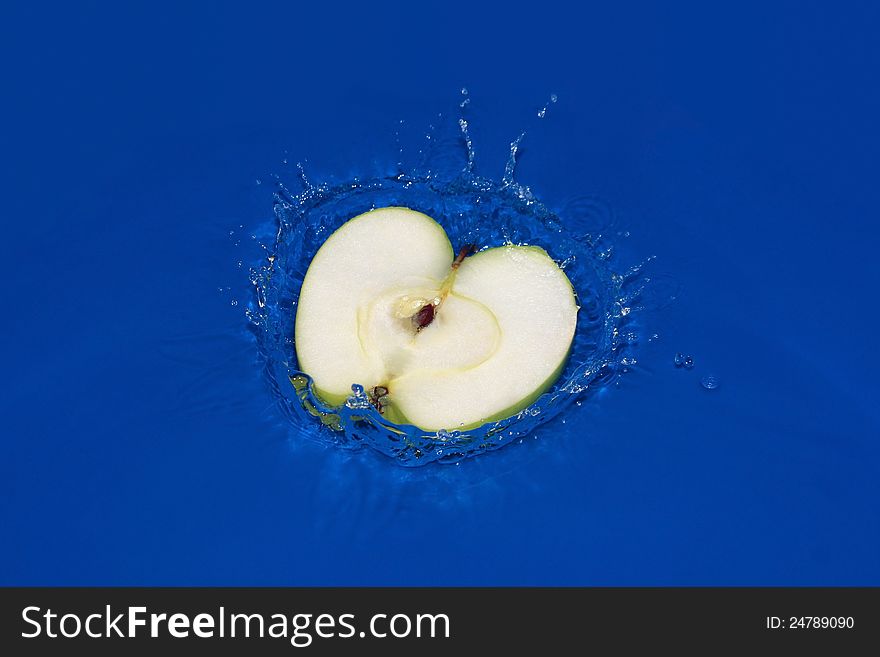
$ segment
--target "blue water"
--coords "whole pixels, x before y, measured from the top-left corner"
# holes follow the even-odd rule
[[[545,3],[507,14],[470,7],[351,8],[168,8],[107,6],[8,9],[0,24],[3,70],[0,283],[3,290],[0,491],[0,584],[880,584],[880,421],[876,338],[878,175],[876,10],[817,4],[742,5],[725,12],[701,6],[556,9]],[[269,386],[257,334],[245,313],[256,303],[250,268],[263,266],[275,243],[277,181],[297,196],[298,161],[314,185],[365,184],[419,168],[428,135],[455,135],[459,111],[468,119],[475,176],[501,183],[512,140],[524,131],[514,175],[568,231],[584,216],[584,231],[604,235],[612,271],[621,273],[653,256],[637,276],[650,278],[651,301],[632,313],[632,363],[510,445],[453,462],[406,469],[376,449],[332,443],[298,424]],[[446,142],[440,161],[460,163],[459,142]]]

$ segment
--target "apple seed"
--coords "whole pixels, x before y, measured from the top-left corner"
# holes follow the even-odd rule
[[[421,308],[413,317],[413,324],[418,332],[419,331],[430,324],[433,320],[435,316],[435,307],[433,303],[428,303]]]

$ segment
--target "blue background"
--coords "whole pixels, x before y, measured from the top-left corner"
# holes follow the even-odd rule
[[[880,584],[880,472],[877,325],[878,153],[877,10],[826,3],[737,3],[725,11],[698,6],[608,8],[547,2],[494,8],[441,2],[343,6],[86,3],[76,9],[30,3],[3,7],[0,23],[0,153],[0,285],[3,291],[0,406],[0,584]],[[470,90],[473,132],[482,173],[500,175],[509,139],[528,129],[519,177],[553,208],[582,193],[604,197],[617,211],[623,259],[657,255],[654,274],[682,288],[674,305],[647,313],[638,366],[614,389],[522,444],[454,466],[404,470],[371,453],[346,453],[299,439],[273,408],[244,325],[250,233],[271,219],[271,189],[255,183],[301,158],[317,179],[367,173],[395,161],[394,131],[403,118],[416,136],[442,112],[455,113],[462,85]],[[677,350],[694,355],[693,371],[672,367]],[[709,371],[721,377],[721,388],[706,392],[698,381]],[[560,97],[543,122],[534,116],[553,91]]]

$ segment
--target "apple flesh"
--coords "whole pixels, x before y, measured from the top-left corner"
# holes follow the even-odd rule
[[[426,431],[467,429],[510,416],[527,407],[554,383],[564,366],[574,335],[578,310],[569,278],[540,247],[508,245],[487,249],[467,258],[465,250],[457,257],[442,227],[427,215],[403,207],[388,207],[371,211],[349,220],[329,237],[314,256],[302,284],[296,317],[295,344],[300,368],[313,378],[316,394],[330,405],[341,405],[351,393],[352,383],[364,385],[385,417],[400,424],[412,424]]]

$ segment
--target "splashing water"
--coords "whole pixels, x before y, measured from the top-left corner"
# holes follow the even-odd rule
[[[569,203],[558,216],[538,200],[528,187],[514,181],[517,151],[524,134],[512,142],[502,181],[497,182],[474,173],[475,152],[467,121],[461,115],[455,139],[443,141],[429,133],[421,164],[412,170],[395,175],[332,185],[312,183],[300,164],[297,193],[278,180],[274,197],[274,244],[266,247],[266,259],[249,270],[255,296],[246,311],[269,385],[278,407],[299,435],[348,448],[370,447],[409,467],[434,462],[453,463],[521,439],[540,425],[583,405],[585,399],[617,382],[618,377],[637,363],[630,353],[638,343],[636,325],[632,313],[650,279],[641,276],[642,264],[617,273],[612,258],[613,249],[602,232],[610,226],[610,211],[597,200],[582,196]],[[350,218],[375,208],[395,205],[406,206],[435,218],[444,228],[453,244],[477,243],[481,248],[507,243],[540,245],[564,268],[576,291],[580,309],[572,350],[562,375],[554,386],[518,415],[466,431],[426,431],[389,422],[375,409],[361,385],[354,383],[351,396],[342,407],[328,407],[315,395],[309,375],[297,369],[293,331],[300,287],[312,257],[330,234]]]

